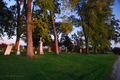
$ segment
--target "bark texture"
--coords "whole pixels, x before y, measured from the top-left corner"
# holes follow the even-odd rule
[[[32,19],[31,10],[31,6],[32,0],[29,0],[27,6],[27,56],[29,57],[33,57],[34,56],[33,51],[33,46],[32,33],[32,27],[31,23],[30,23]]]

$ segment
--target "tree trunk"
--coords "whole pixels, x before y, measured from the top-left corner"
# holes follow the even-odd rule
[[[94,53],[97,54],[97,48],[95,46],[94,51]]]
[[[56,31],[55,26],[55,22],[53,17],[53,13],[51,11],[51,16],[53,29],[54,33],[55,43],[55,54],[58,55],[59,55],[58,44],[58,40]]]
[[[20,38],[21,37],[17,36],[15,46],[15,50],[17,50]]]
[[[105,54],[105,50],[101,50],[101,54]]]
[[[84,27],[82,23],[82,26],[85,37],[85,41],[86,47],[86,54],[89,54],[89,50],[88,37],[86,36],[86,34],[87,36],[86,31]],[[81,17],[82,22],[84,22],[83,19],[83,15],[82,14],[80,15]],[[79,8],[80,10],[80,7]]]
[[[29,0],[27,6],[27,51],[26,55],[29,57],[33,57],[34,56],[33,51],[33,47],[32,34],[32,28],[31,23],[30,23],[32,19],[31,10],[31,6],[32,0]]]
[[[17,50],[20,38],[21,32],[22,34],[21,30],[21,26],[19,26],[23,23],[21,21],[23,18],[24,14],[22,14],[21,18],[20,15],[20,7],[22,3],[22,0],[20,1],[20,5],[19,2],[19,0],[17,0],[17,14],[18,12],[17,19],[17,29],[16,33],[17,31],[17,36],[15,44],[15,50]],[[24,11],[24,8],[23,9]]]
[[[86,47],[86,54],[89,54],[89,46],[88,41],[88,37],[85,37]]]
[[[19,0],[17,0],[17,15],[18,13],[17,18],[17,32],[16,30],[17,34],[15,46],[15,50],[17,50],[19,42],[20,37],[19,34],[20,30],[19,29],[20,15],[20,7]],[[21,1],[22,1],[23,0],[21,0]]]

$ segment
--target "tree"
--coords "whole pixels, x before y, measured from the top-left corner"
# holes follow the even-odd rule
[[[17,26],[16,29],[17,27],[16,31],[17,33],[16,37],[17,35],[16,40],[15,47],[16,51],[19,43],[19,41],[20,39],[22,34],[25,32],[26,32],[26,28],[23,20],[24,19],[25,11],[24,12],[25,7],[23,5],[23,8],[21,12],[21,7],[23,0],[18,1],[20,0],[16,0],[17,4]]]
[[[120,25],[119,27],[120,23],[120,20],[116,19],[113,17],[111,20],[111,24],[114,28],[115,26],[115,34],[112,39],[112,40],[116,41],[114,42],[116,43],[120,42]]]
[[[31,23],[32,19],[31,10],[32,0],[28,0],[27,3],[27,7],[26,11],[27,17],[27,51],[26,55],[29,57],[33,57],[34,56],[33,51],[33,46],[32,33],[33,28],[32,27]],[[24,1],[25,3],[26,6],[26,0]]]
[[[53,31],[54,34],[54,39],[55,39],[55,49],[56,49],[55,52],[56,55],[59,55],[59,51],[58,51],[58,36],[57,36],[57,31],[56,30],[57,30],[56,23],[55,23],[55,19],[54,19],[55,18],[55,14],[59,14],[60,13],[60,2],[58,0],[53,0],[53,1],[52,0],[43,0],[42,2],[41,0],[36,0],[36,1],[39,4],[39,3],[42,3],[39,5],[40,6],[40,9],[44,9],[44,12],[47,12],[49,16],[50,15],[50,19],[52,20],[50,21],[49,26],[50,28],[53,28],[53,30],[51,32]],[[67,23],[64,22],[64,23],[59,23],[60,26],[59,27],[62,29],[64,28],[64,29],[67,28],[67,27],[64,26],[66,25]],[[69,31],[67,32],[68,33]],[[41,6],[41,5],[43,5]],[[48,12],[49,11],[49,12]],[[44,14],[43,14],[44,15]],[[69,30],[69,29],[68,29]]]
[[[86,51],[87,54],[89,54],[89,37],[91,33],[89,32],[91,32],[90,29],[89,25],[90,25],[89,21],[90,19],[91,11],[92,7],[90,10],[90,4],[92,3],[88,2],[91,0],[85,1],[86,0],[81,0],[77,2],[76,0],[75,10],[77,11],[78,16],[80,16],[80,19],[76,19],[74,23],[77,24],[75,25],[79,27],[80,25],[82,27],[85,39]],[[70,2],[73,6],[75,4],[70,0]]]
[[[82,31],[77,31],[77,35],[76,33],[72,34],[72,40],[74,44],[74,50],[75,52],[79,52],[81,47],[82,49],[84,45],[84,41],[83,36],[84,36]]]
[[[76,33],[72,34],[72,38],[74,43],[74,45],[76,45],[80,48],[82,48],[84,44],[84,41],[83,36],[84,36],[82,31],[77,31],[77,35]]]
[[[80,15],[80,19],[76,18],[78,19],[75,19],[74,24],[75,22],[78,27],[80,26],[82,27],[85,38],[86,48],[86,53],[89,54],[89,46],[90,42],[89,44],[90,41],[94,47],[95,48],[100,45],[100,46],[103,50],[105,45],[106,46],[109,45],[109,41],[107,40],[108,38],[108,34],[107,34],[109,29],[111,28],[112,29],[108,24],[109,24],[108,22],[110,19],[112,15],[112,10],[110,6],[113,5],[114,1],[115,0],[108,1],[110,0],[103,0],[105,1],[101,0],[100,1],[94,0],[79,0],[81,1],[76,1],[75,8],[75,12],[76,10],[79,17]],[[71,2],[69,3],[74,4],[72,0],[69,1]],[[103,39],[99,42],[98,38],[99,39],[101,38]],[[98,30],[100,31],[95,31]]]
[[[15,30],[14,32],[15,28],[14,25],[15,25],[14,21],[14,17],[10,9],[10,8],[7,7],[5,2],[2,1],[4,0],[0,0],[0,38],[2,38],[2,36],[6,35],[4,33],[6,32],[8,36],[8,38],[11,38],[14,34]]]
[[[53,5],[54,10],[51,9],[50,12],[52,23],[53,30],[54,34],[55,42],[56,52],[54,52],[58,55],[59,54],[58,45],[58,39],[56,30],[55,21],[53,16],[55,16],[52,14],[57,13],[59,13],[59,7],[60,3],[58,3],[58,0],[53,0],[54,7]],[[63,22],[59,23],[60,27],[59,29],[60,29],[66,33],[66,34],[72,30],[72,25],[70,21],[66,21],[64,20]]]
[[[55,26],[55,21],[53,16],[53,12],[50,12],[51,16],[53,29],[54,33],[55,43],[55,54],[58,55],[59,55],[58,44],[58,40],[56,31]]]
[[[114,35],[115,31],[115,29],[112,25],[111,27],[110,20],[111,22],[111,17],[113,16],[112,12],[112,8],[110,7],[114,4],[114,0],[110,1],[109,0],[105,1],[102,1],[104,2],[101,1],[97,3],[100,3],[97,5],[96,6],[94,10],[94,14],[95,13],[97,18],[95,19],[96,21],[95,20],[96,24],[95,23],[96,26],[91,28],[96,32],[92,35],[92,40],[91,40],[93,48],[94,48],[94,53],[98,54],[97,53],[97,49],[99,49],[99,46],[103,52],[107,47],[110,47],[110,41]],[[101,4],[103,5],[100,5],[101,2],[103,3]],[[95,27],[97,26],[97,28]]]
[[[73,44],[71,40],[68,35],[64,35],[63,33],[60,43],[61,41],[61,44],[65,46],[66,49],[68,49],[68,51],[72,51],[73,47]]]

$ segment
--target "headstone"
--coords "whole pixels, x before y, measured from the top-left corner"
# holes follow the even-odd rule
[[[44,54],[42,46],[43,46],[42,38],[40,38],[39,44],[40,42],[38,49],[38,53],[40,54]]]
[[[48,50],[48,52],[51,52],[51,47],[49,45]]]
[[[17,47],[16,55],[20,55],[20,47],[18,43],[18,49]]]
[[[37,51],[35,51],[35,54],[37,54]]]
[[[70,52],[67,53],[70,54]]]
[[[26,48],[23,46],[21,46],[21,49],[24,50]]]
[[[65,52],[68,52],[68,49],[65,49]]]
[[[61,48],[59,46],[59,52],[61,52]]]
[[[82,48],[80,48],[80,53],[82,53]]]
[[[86,48],[82,48],[82,53],[86,53]]]
[[[12,48],[13,47],[8,45],[4,54],[5,55],[9,55],[11,51]]]

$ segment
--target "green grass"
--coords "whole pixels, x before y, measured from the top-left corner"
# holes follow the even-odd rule
[[[15,53],[11,53],[11,55],[5,56],[2,54],[4,53],[0,53],[0,80],[105,80],[109,79],[109,78],[111,72],[113,63],[117,57],[116,55],[110,54],[92,54],[88,55],[84,54],[78,54],[70,53],[72,54],[65,53],[63,52],[59,54],[61,55],[54,55],[54,53],[53,52],[49,53],[45,52],[47,54],[43,55],[38,55],[37,54],[38,58],[26,58],[24,55],[26,53],[20,53],[23,55],[18,56],[15,55]]]

